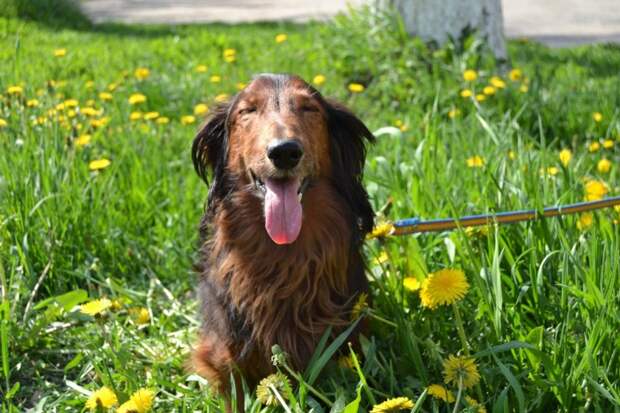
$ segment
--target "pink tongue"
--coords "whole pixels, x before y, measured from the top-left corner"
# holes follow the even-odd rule
[[[289,244],[295,241],[299,234],[301,228],[302,214],[302,208],[298,196],[297,191],[299,187],[298,179],[280,180],[265,179],[265,185],[266,191],[264,204],[265,222],[265,227],[267,232],[273,241],[277,244]]]

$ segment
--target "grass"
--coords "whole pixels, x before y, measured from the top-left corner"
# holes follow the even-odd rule
[[[322,73],[326,79],[319,90],[348,103],[373,131],[384,127],[368,157],[365,182],[380,220],[411,217],[438,218],[577,202],[584,198],[587,180],[603,181],[612,195],[618,195],[620,48],[608,45],[554,51],[528,41],[514,41],[509,46],[513,67],[523,71],[519,81],[497,70],[487,52],[474,40],[432,51],[408,36],[392,16],[361,11],[325,24],[269,24],[160,27],[106,25],[77,27],[8,14],[0,19],[0,118],[7,124],[0,128],[0,388],[2,411],[82,411],[88,394],[104,385],[114,389],[121,403],[140,387],[156,390],[155,411],[221,411],[224,400],[212,394],[204,380],[183,368],[198,327],[192,263],[197,247],[197,226],[207,191],[193,172],[188,149],[197,126],[187,118],[199,103],[212,104],[220,94],[234,95],[238,84],[261,72],[294,72],[309,80]],[[595,212],[591,223],[579,216],[485,229],[369,240],[365,246],[371,284],[370,332],[359,353],[339,363],[326,363],[335,346],[327,342],[306,373],[289,372],[291,385],[282,389],[289,411],[340,412],[366,411],[387,398],[405,396],[416,402],[413,412],[480,411],[466,402],[457,407],[428,395],[426,386],[443,383],[443,361],[470,348],[481,377],[479,384],[466,393],[494,412],[555,411],[620,412],[620,261],[619,210]],[[421,306],[419,294],[403,287],[406,276],[422,280],[444,267],[462,269],[471,287],[462,301],[432,310]],[[114,300],[115,307],[96,319],[76,311],[77,305],[102,296]],[[483,101],[459,96],[467,87],[478,95],[496,74],[506,83]],[[253,389],[245,389],[247,411],[282,411],[282,407],[262,407]],[[156,112],[170,121],[128,120],[134,111]],[[101,158],[112,161],[107,168],[90,172],[88,163]],[[466,83],[461,75],[466,68],[476,69],[479,79]],[[559,161],[559,150],[569,148],[574,156],[566,166]],[[128,97],[138,92],[147,96],[145,102],[130,106]],[[133,74],[138,67],[149,68],[149,77],[139,81]],[[602,158],[611,160],[611,170],[602,172],[596,167]],[[362,93],[350,93],[347,87],[352,82],[366,86]],[[481,167],[468,167],[467,160],[477,155],[483,159]],[[224,51],[235,48],[235,62],[224,61]],[[77,139],[88,134],[91,142],[79,147]],[[288,34],[285,42],[274,42],[278,33]],[[22,92],[8,93],[10,86],[21,86]],[[54,57],[56,49],[67,49],[63,57]],[[459,386],[444,384],[457,396]],[[102,100],[101,92],[111,93],[111,100]]]

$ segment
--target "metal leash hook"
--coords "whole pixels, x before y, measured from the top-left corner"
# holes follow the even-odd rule
[[[459,218],[436,219],[424,221],[419,218],[411,218],[399,220],[392,223],[379,224],[367,238],[373,238],[394,235],[398,236],[415,233],[444,231],[459,228],[482,226],[492,224],[507,224],[528,221],[533,221],[542,218],[559,216],[572,214],[613,207],[620,205],[620,196],[616,196],[594,201],[583,202],[561,206],[547,207],[543,209],[542,213],[536,210],[523,210],[480,215],[472,215]]]

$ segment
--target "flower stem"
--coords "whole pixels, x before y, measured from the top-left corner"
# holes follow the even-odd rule
[[[452,305],[454,312],[457,330],[459,336],[462,343],[463,349],[466,356],[470,356],[470,351],[462,320],[458,307],[455,302]]]
[[[459,375],[459,381],[457,397],[455,403],[454,410],[453,408],[453,413],[457,413],[459,407],[462,394],[463,386],[463,379],[462,375]]]

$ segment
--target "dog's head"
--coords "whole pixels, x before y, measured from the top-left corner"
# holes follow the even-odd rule
[[[368,128],[343,105],[323,98],[318,91],[298,77],[278,74],[264,74],[258,76],[243,90],[228,102],[217,107],[197,135],[193,143],[192,156],[196,172],[206,181],[209,167],[214,171],[209,194],[209,208],[239,187],[252,190],[264,207],[265,229],[276,244],[289,244],[296,240],[301,230],[303,214],[304,193],[317,180],[329,181],[347,203],[358,224],[357,233],[362,235],[372,229],[373,213],[361,181],[366,152],[364,143],[375,140]]]

